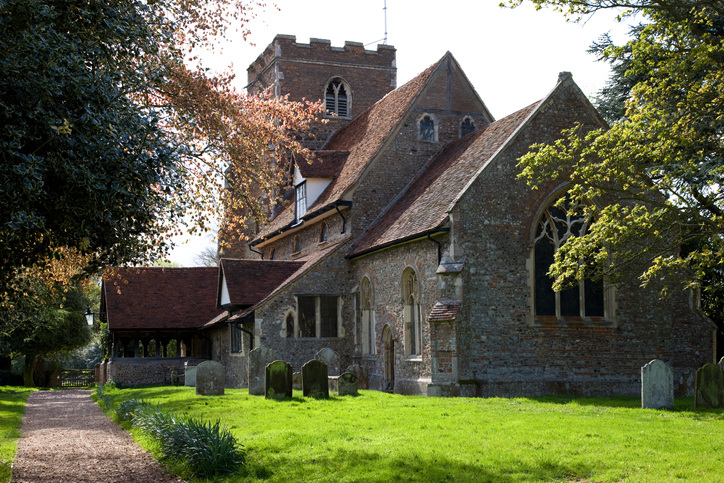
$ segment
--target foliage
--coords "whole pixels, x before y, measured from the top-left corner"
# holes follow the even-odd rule
[[[111,0],[99,3],[80,0],[1,0],[0,5],[0,68],[4,74],[0,80],[0,289],[0,293],[23,290],[17,283],[19,269],[43,273],[54,260],[67,259],[70,265],[93,273],[103,266],[144,262],[168,251],[167,235],[177,232],[186,214],[192,221],[192,230],[207,228],[210,213],[223,208],[229,213],[260,214],[261,199],[249,195],[252,185],[261,198],[275,186],[286,171],[288,150],[303,151],[287,132],[304,129],[320,107],[285,101],[268,95],[246,96],[230,88],[231,75],[214,75],[203,67],[198,57],[199,49],[211,48],[233,22],[246,36],[246,22],[261,5],[251,0]],[[224,220],[229,224],[239,221],[230,216]],[[228,180],[230,189],[219,193]]]
[[[551,269],[559,289],[575,277],[580,278],[595,268],[615,281],[627,276],[639,276],[644,283],[662,279],[669,273],[692,274],[690,285],[701,284],[708,269],[724,262],[724,146],[722,142],[724,131],[724,10],[720,1],[695,2],[668,0],[662,2],[593,0],[589,2],[570,0],[531,0],[538,6],[553,6],[575,20],[604,8],[622,8],[621,16],[639,15],[644,21],[632,30],[633,37],[624,47],[603,42],[598,50],[616,66],[612,83],[625,98],[625,115],[612,115],[616,122],[607,130],[588,131],[580,126],[564,132],[560,141],[550,145],[534,145],[530,154],[521,158],[522,176],[534,185],[554,179],[568,179],[573,184],[569,194],[577,201],[589,201],[585,212],[596,220],[589,233],[566,244],[556,255],[556,262]],[[580,265],[581,260],[593,261],[587,268]],[[692,247],[685,254],[679,247]]]
[[[32,390],[26,388],[18,387],[5,386],[0,388],[0,483],[6,483],[12,480],[12,463],[15,457],[17,449],[17,441],[22,435],[20,430],[25,412],[26,402],[29,395]]]
[[[220,420],[239,440],[247,441],[247,464],[243,472],[229,476],[225,481],[316,481],[320,482],[455,481],[624,481],[716,480],[720,473],[720,436],[724,426],[724,410],[693,411],[693,399],[676,399],[674,411],[641,410],[639,398],[583,398],[561,397],[504,399],[500,398],[426,398],[362,390],[359,397],[303,398],[298,390],[291,400],[280,402],[249,395],[246,389],[227,389],[223,397],[197,397],[193,388],[164,386],[116,390],[117,400],[140,399],[174,413]],[[686,438],[674,437],[686,433]]]

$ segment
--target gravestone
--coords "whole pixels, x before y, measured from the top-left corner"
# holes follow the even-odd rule
[[[353,364],[348,367],[345,372],[355,375],[357,379],[357,385],[358,389],[369,389],[368,375],[365,367],[359,364]]]
[[[303,395],[306,397],[325,398],[329,398],[328,375],[327,367],[324,362],[317,360],[311,360],[302,366],[302,379]]]
[[[196,371],[196,395],[224,395],[225,371],[224,366],[218,362],[214,361],[205,361],[197,366]]]
[[[300,372],[294,372],[293,375],[293,389],[296,390],[302,390],[302,373]]]
[[[328,375],[332,376],[336,376],[340,375],[340,360],[339,356],[335,351],[330,348],[323,348],[315,354],[315,359],[324,363],[327,367]]]
[[[696,372],[695,385],[695,408],[717,408],[724,407],[724,373],[717,364],[710,363],[704,365]]]
[[[265,382],[266,366],[277,359],[274,350],[266,347],[259,347],[249,352],[248,360],[249,392],[250,395],[265,395]]]
[[[265,367],[265,389],[264,393],[266,398],[273,399],[292,398],[292,366],[283,361],[278,360],[270,363]]]
[[[356,375],[349,373],[343,373],[338,380],[338,392],[339,396],[350,395],[358,395],[357,380]]]
[[[185,367],[184,385],[190,387],[195,387],[196,383],[196,370],[198,366],[194,363],[190,364],[187,360],[184,365]]]
[[[673,409],[674,405],[674,390],[673,371],[665,362],[656,359],[641,367],[641,398],[642,408],[647,409]]]

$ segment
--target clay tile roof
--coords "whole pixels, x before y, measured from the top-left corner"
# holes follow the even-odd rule
[[[330,179],[335,177],[346,160],[350,151],[337,151],[321,150],[315,152],[316,158],[310,163],[307,159],[295,154],[295,161],[303,178],[319,178]]]
[[[339,172],[331,183],[307,211],[311,212],[330,203],[340,200],[349,188],[354,184],[395,127],[400,122],[408,108],[429,79],[432,73],[445,57],[402,86],[389,93],[346,126],[334,134],[324,147],[325,151],[345,151],[349,153]],[[264,230],[255,240],[281,229],[294,220],[294,207],[292,203],[283,210]]]
[[[461,305],[461,301],[444,301],[442,302],[437,302],[433,307],[429,315],[428,320],[429,322],[450,321],[455,320],[456,317]]]
[[[194,329],[202,326],[221,312],[216,305],[218,277],[218,268],[212,267],[174,268],[164,267],[141,267],[137,268],[119,268],[116,275],[103,281],[103,306],[101,310],[105,312],[110,330],[129,329]]]
[[[226,282],[230,299],[231,305],[238,307],[246,307],[256,304],[267,296],[305,264],[303,261],[299,261],[228,259],[222,259],[220,265],[220,273]]]
[[[486,126],[479,131],[443,147],[422,172],[411,183],[400,197],[394,201],[375,223],[352,244],[347,255],[353,257],[392,243],[423,235],[441,226],[445,221],[450,205],[473,177],[496,153],[524,122],[539,103],[535,103],[519,111]]]

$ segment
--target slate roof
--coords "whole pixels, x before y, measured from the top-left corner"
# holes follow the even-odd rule
[[[222,259],[220,263],[219,277],[222,277],[226,280],[231,305],[242,308],[250,307],[262,300],[304,265],[305,261],[273,260]],[[221,287],[221,278],[218,285]]]
[[[448,210],[457,197],[479,170],[488,163],[538,106],[538,102],[488,125],[476,132],[442,148],[423,171],[414,179],[399,198],[392,202],[386,211],[350,246],[347,256],[354,257],[393,243],[429,233],[440,227],[446,221]]]
[[[218,267],[173,268],[165,267],[140,267],[136,268],[118,268],[115,276],[103,280],[102,309],[111,330],[193,329],[201,327],[209,320],[217,316],[221,311],[216,305],[218,282]]]
[[[324,206],[340,200],[355,183],[393,130],[402,119],[407,110],[435,70],[450,54],[446,54],[442,59],[402,86],[392,91],[342,129],[333,134],[324,147],[324,151],[345,151],[349,153],[337,175],[312,206],[308,207],[307,213],[312,213]],[[278,214],[254,241],[258,241],[267,235],[282,229],[294,221],[294,205],[290,204]]]
[[[310,163],[307,159],[299,155],[295,155],[295,161],[301,174],[305,178],[319,178],[330,179],[336,176],[349,155],[349,151],[340,151],[320,150],[315,152],[317,158]]]

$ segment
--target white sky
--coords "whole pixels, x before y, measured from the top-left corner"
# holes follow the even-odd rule
[[[515,9],[500,8],[497,0],[387,0],[387,43],[397,48],[397,81],[400,86],[438,60],[448,51],[452,53],[495,118],[499,119],[545,96],[554,86],[560,71],[570,71],[578,85],[592,99],[604,85],[610,72],[607,64],[595,61],[594,56],[587,53],[588,47],[604,33],[610,32],[616,42],[623,42],[626,38],[627,27],[614,21],[614,12],[598,13],[581,24],[566,22],[561,14],[547,10],[535,11],[532,6],[525,4]],[[308,43],[310,38],[330,39],[332,46],[342,47],[346,40],[369,44],[368,49],[375,50],[385,35],[384,0],[276,0],[279,11],[269,7],[249,24],[252,34],[246,43],[232,31],[228,36],[231,40],[223,49],[222,54],[206,60],[209,66],[220,70],[232,64],[239,88],[246,84],[246,68],[278,34],[295,35],[298,42]],[[175,248],[170,260],[187,267],[195,264],[194,256],[206,246],[215,244],[210,236],[196,238]]]

